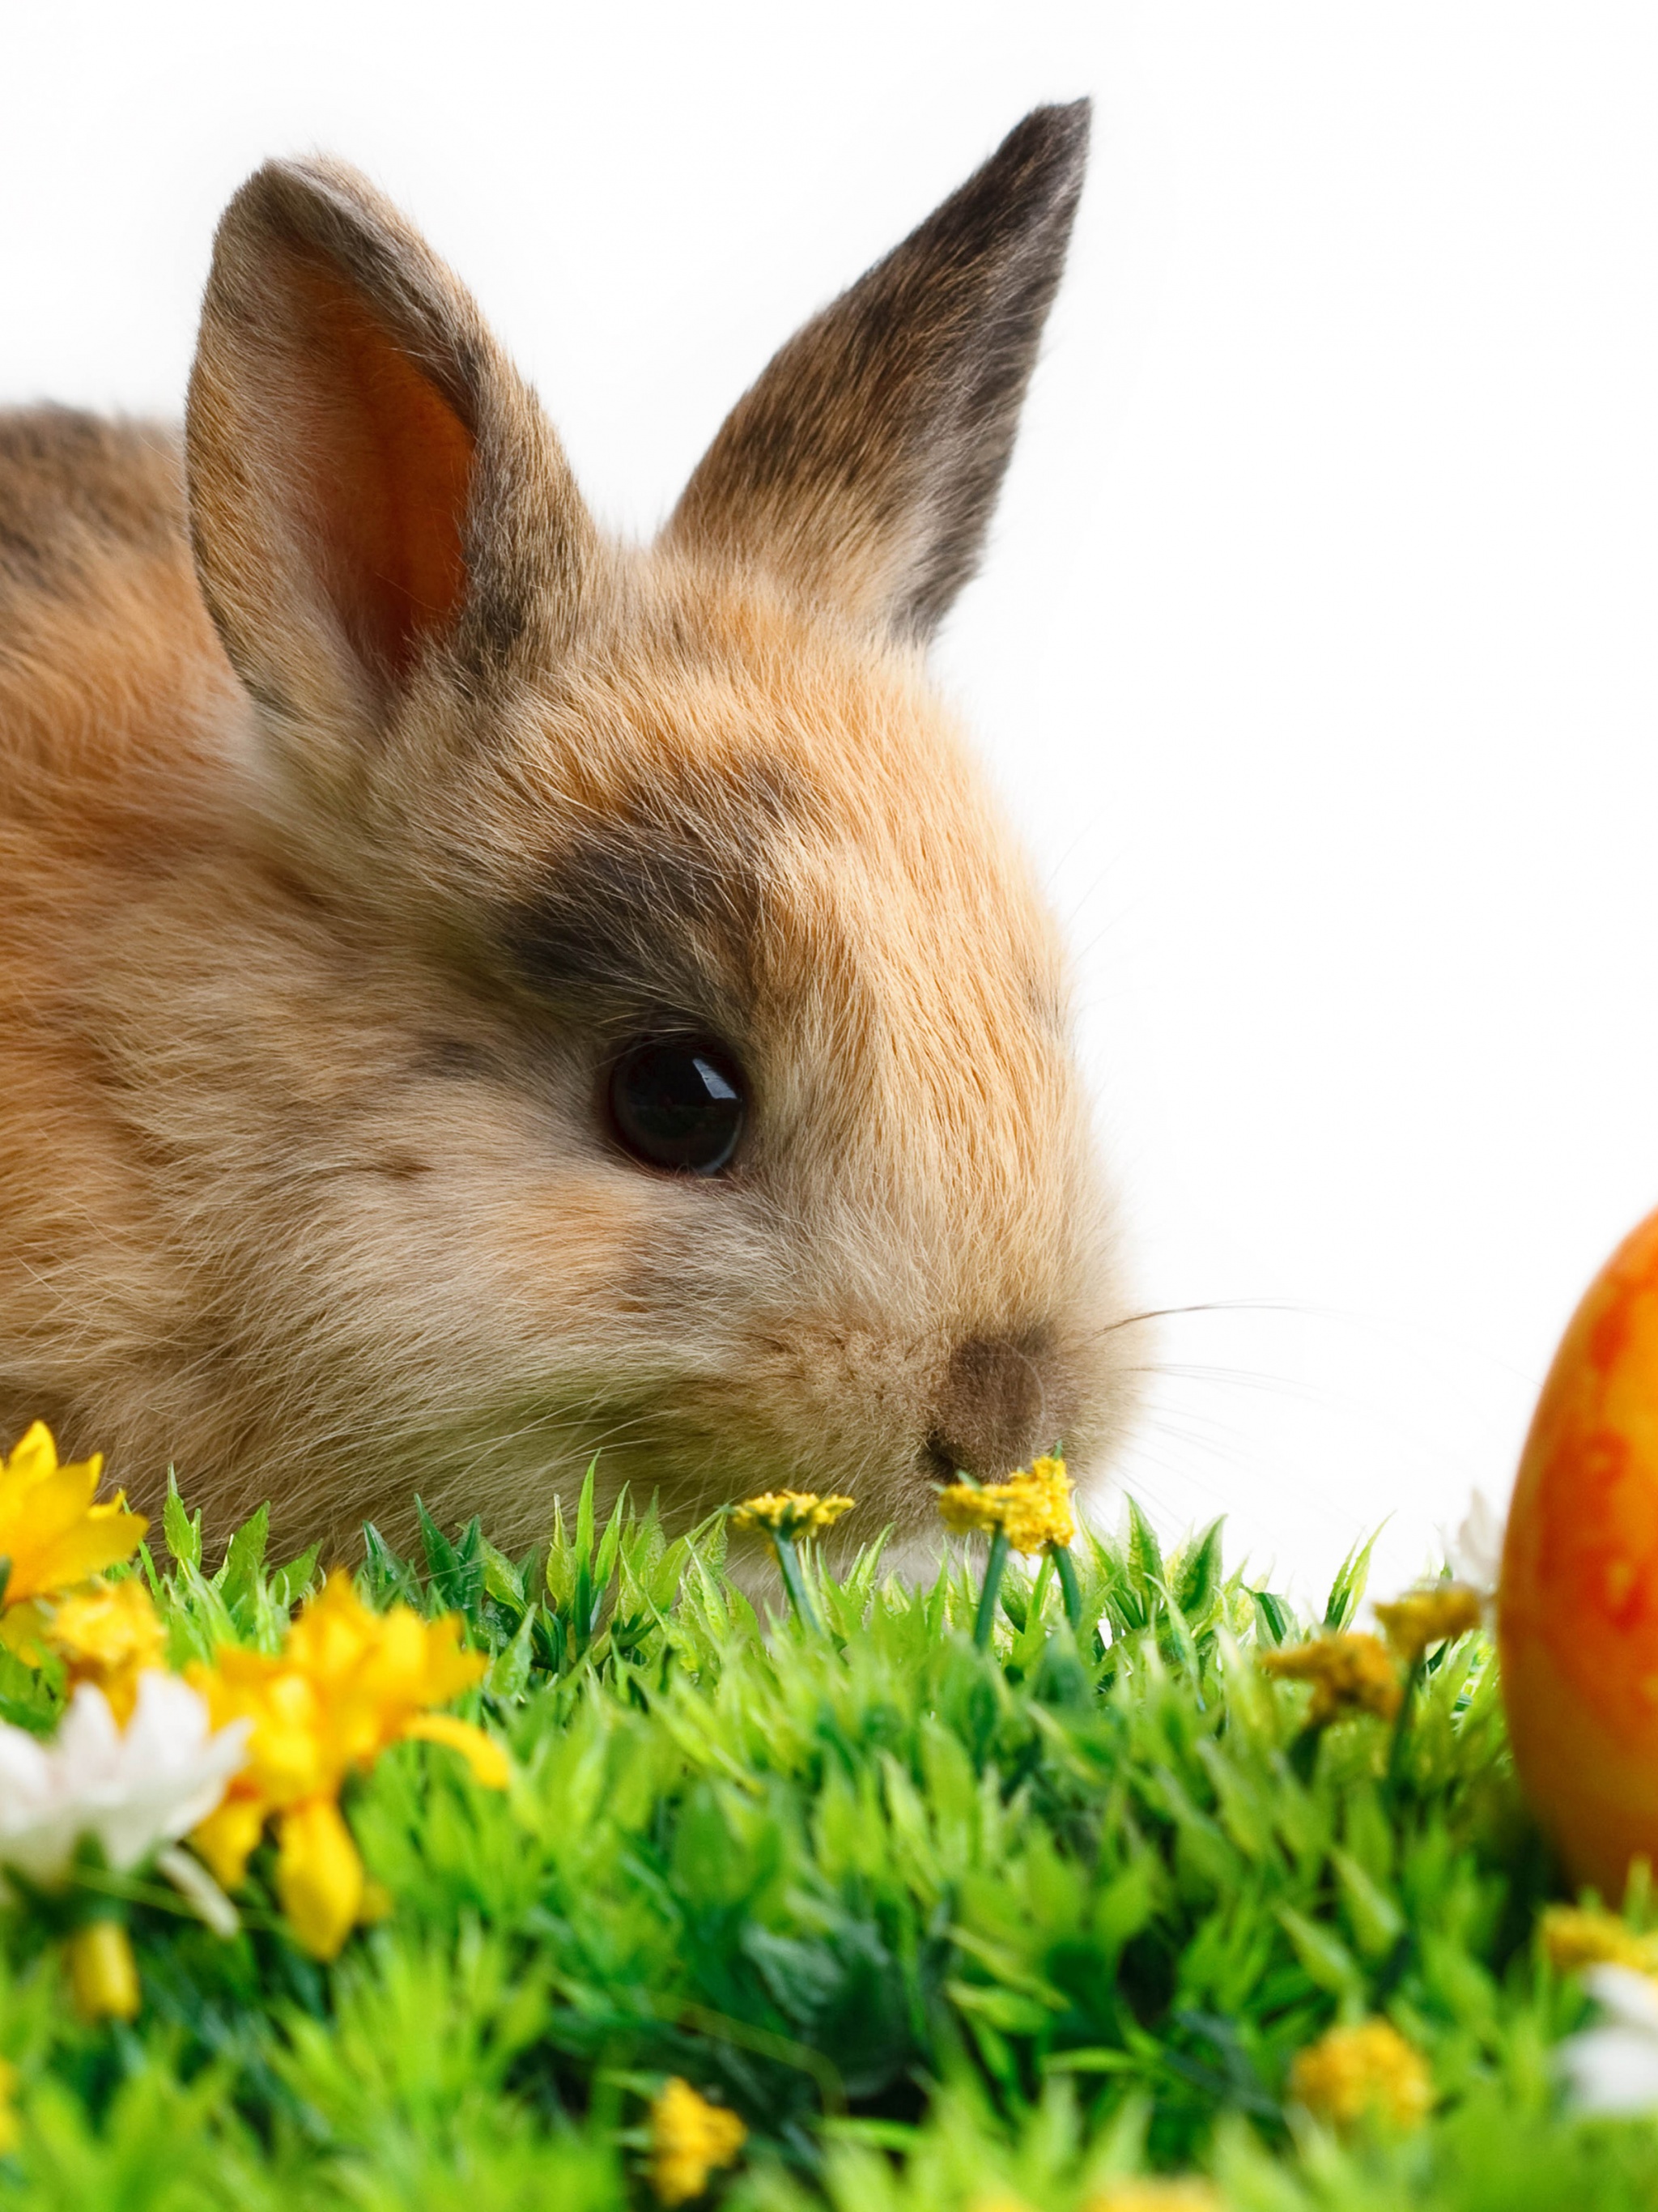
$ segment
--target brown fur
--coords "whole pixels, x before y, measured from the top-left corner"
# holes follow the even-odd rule
[[[0,421],[0,1436],[40,1415],[153,1504],[170,1462],[220,1525],[270,1495],[286,1537],[344,1544],[365,1514],[401,1528],[415,1488],[442,1515],[480,1510],[499,1541],[535,1535],[596,1449],[609,1491],[629,1478],[683,1514],[779,1482],[858,1495],[847,1535],[932,1527],[932,1483],[957,1462],[989,1475],[1060,1438],[1082,1469],[1103,1461],[1126,1407],[1109,1236],[1070,1055],[1060,952],[1028,874],[927,682],[917,647],[976,557],[1076,202],[1084,116],[1041,110],[932,222],[786,349],[721,433],[658,545],[636,550],[599,538],[544,418],[453,278],[361,179],[335,164],[272,165],[249,181],[224,218],[209,286],[183,456],[168,432],[43,410]],[[648,1171],[617,1152],[598,1104],[618,1045],[664,1021],[717,1032],[749,1073],[753,1121],[732,1171],[708,1180]]]

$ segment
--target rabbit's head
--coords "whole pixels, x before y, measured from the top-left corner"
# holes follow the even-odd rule
[[[683,1515],[767,1486],[850,1491],[865,1508],[847,1532],[930,1528],[935,1486],[959,1467],[989,1479],[1059,1443],[1081,1470],[1102,1458],[1127,1402],[1109,1230],[1072,1061],[1060,947],[1029,872],[926,678],[925,643],[976,561],[1070,229],[1085,156],[1086,110],[1039,110],[908,240],[785,346],[726,422],[654,545],[623,548],[595,529],[547,420],[452,276],[355,173],[324,161],[268,166],[236,196],[218,234],[185,441],[192,538],[207,604],[254,706],[243,740],[270,906],[230,960],[270,1134],[224,1139],[220,1191],[247,1244],[242,1334],[292,1424],[283,1446],[313,1522],[342,1528],[395,1492],[484,1516],[493,1533],[534,1532],[592,1455]]]

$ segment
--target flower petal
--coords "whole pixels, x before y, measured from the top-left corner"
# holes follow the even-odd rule
[[[1504,1522],[1481,1490],[1475,1488],[1471,1494],[1468,1509],[1448,1548],[1449,1561],[1457,1577],[1485,1594],[1495,1593],[1499,1582],[1505,1534]]]
[[[337,1955],[358,1917],[363,1899],[364,1871],[360,1854],[336,1802],[320,1797],[283,1813],[277,1824],[278,1860],[276,1882],[282,1908],[301,1944],[315,1957],[326,1960]]]
[[[125,1925],[113,1918],[100,1917],[81,1926],[70,1936],[66,1948],[72,1989],[77,2008],[83,2018],[93,2022],[107,2017],[130,2021],[137,2015],[143,2000],[137,1966]]]
[[[510,1764],[501,1747],[479,1728],[446,1714],[426,1714],[415,1717],[404,1729],[404,1737],[444,1744],[459,1753],[469,1762],[474,1778],[486,1788],[506,1789],[510,1779]]]
[[[1574,2109],[1582,2113],[1611,2116],[1635,2115],[1658,2109],[1658,2041],[1649,2034],[1614,2026],[1589,2029],[1568,2039],[1558,2047],[1558,2060]]]
[[[0,1454],[0,1516],[14,1510],[30,1492],[58,1470],[58,1462],[55,1442],[45,1422],[35,1420],[7,1457]]]
[[[176,1844],[169,1844],[157,1855],[156,1866],[211,1931],[223,1940],[231,1940],[239,1931],[240,1923],[237,1911],[213,1878],[200,1858]]]
[[[139,1675],[132,1717],[120,1738],[111,1801],[95,1828],[112,1867],[123,1870],[147,1857],[158,1844],[176,1841],[218,1806],[231,1777],[245,1764],[246,1724],[237,1723],[210,1734],[208,1710],[200,1697],[178,1677],[151,1669]],[[76,1692],[76,1700],[98,1693],[84,1686]]]
[[[1654,2051],[1658,2053],[1658,1982],[1648,1974],[1616,1963],[1602,1962],[1589,1967],[1582,1977],[1586,1988],[1621,2027],[1641,2032],[1654,2039]]]
[[[217,1809],[191,1830],[189,1840],[222,1889],[229,1891],[239,1887],[245,1876],[247,1861],[258,1841],[270,1806],[262,1798],[239,1796],[228,1797]]]

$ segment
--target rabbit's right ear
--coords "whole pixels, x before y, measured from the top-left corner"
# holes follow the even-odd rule
[[[186,457],[192,543],[204,595],[228,653],[280,744],[307,781],[337,787],[367,733],[386,720],[424,663],[439,657],[482,679],[527,642],[545,651],[570,621],[594,532],[553,432],[461,286],[366,179],[341,163],[313,161],[266,164],[234,196],[218,230],[186,413]]]
[[[1082,184],[1089,135],[1089,102],[1033,110],[983,166],[902,244],[786,343],[732,412],[695,471],[666,528],[669,541],[779,578],[808,598],[872,626],[917,640],[928,638],[975,567],[1011,449],[1019,410],[1060,276]]]

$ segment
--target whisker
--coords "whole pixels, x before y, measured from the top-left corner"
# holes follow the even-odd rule
[[[1142,1310],[1122,1317],[1099,1328],[1095,1334],[1112,1334],[1123,1328],[1160,1319],[1207,1313],[1244,1312],[1266,1312],[1308,1315],[1317,1311],[1293,1302],[1237,1299],[1201,1302]]]
[[[1124,1367],[1119,1372],[1171,1380],[1254,1389],[1326,1408],[1363,1406],[1361,1399],[1294,1377],[1263,1370],[1190,1363],[1147,1362]]]

